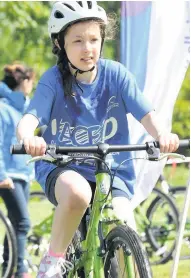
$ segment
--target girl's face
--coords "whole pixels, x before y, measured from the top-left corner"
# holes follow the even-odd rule
[[[102,39],[101,37],[99,24],[96,23],[91,21],[86,21],[88,22],[83,22],[72,25],[68,30],[65,36],[65,50],[67,54],[69,61],[76,67],[82,70],[86,71],[91,69],[97,62],[100,56],[101,44]]]

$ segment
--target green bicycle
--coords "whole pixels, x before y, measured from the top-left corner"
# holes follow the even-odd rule
[[[102,143],[97,146],[81,147],[62,147],[51,145],[47,146],[47,155],[41,157],[33,158],[31,161],[42,159],[63,167],[75,161],[82,163],[86,160],[94,159],[96,163],[96,189],[93,202],[89,216],[88,223],[83,231],[87,229],[84,235],[79,231],[77,231],[67,252],[67,256],[74,266],[66,275],[70,278],[100,278],[135,277],[148,278],[152,277],[152,273],[147,255],[142,243],[139,237],[135,231],[129,227],[124,222],[117,218],[113,210],[112,203],[111,189],[114,177],[106,162],[106,155],[112,152],[146,150],[148,154],[148,159],[157,161],[159,158],[159,153],[156,149],[158,143],[154,142],[141,145],[110,145]],[[12,147],[12,153],[17,154],[21,154],[25,153],[24,147],[20,144]],[[47,219],[44,219],[44,225],[47,223]],[[41,229],[38,225],[34,228]],[[51,215],[49,219],[51,222]],[[43,225],[41,222],[39,225]],[[44,230],[47,228],[44,226]]]
[[[178,224],[178,213],[176,207],[170,198],[163,193],[159,192],[155,189],[154,190],[150,197],[140,206],[135,209],[135,218],[137,226],[137,231],[147,251],[151,265],[164,263],[171,259],[172,253],[174,249],[174,243],[179,225]],[[54,207],[47,199],[44,192],[37,190],[36,184],[32,183],[32,192],[30,193],[29,210],[32,226],[28,236],[27,245],[27,262],[31,271],[35,273],[37,272],[40,259],[47,250],[49,242],[53,215]],[[82,220],[82,224],[80,226],[81,235],[86,234],[88,220],[90,216],[90,209],[88,209]],[[157,198],[161,199],[160,207],[155,207],[153,212],[153,201]],[[155,245],[153,249],[153,241]]]

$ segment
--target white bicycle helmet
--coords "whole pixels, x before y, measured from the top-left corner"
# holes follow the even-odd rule
[[[48,23],[48,30],[50,38],[52,34],[56,34],[63,30],[69,25],[72,23],[85,19],[100,19],[104,21],[107,25],[107,18],[105,10],[102,7],[98,6],[96,1],[57,1],[53,6],[53,7]]]

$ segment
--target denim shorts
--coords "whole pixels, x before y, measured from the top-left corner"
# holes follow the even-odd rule
[[[57,206],[58,203],[57,202],[55,195],[55,186],[57,178],[63,173],[69,170],[71,170],[76,171],[68,166],[66,167],[58,167],[51,171],[47,177],[46,182],[45,189],[45,193],[48,199],[53,205]],[[129,198],[129,197],[126,192],[114,187],[112,190],[112,198],[122,196],[127,198],[128,200]],[[91,181],[88,181],[92,190],[92,202],[94,194],[95,193],[96,183]]]

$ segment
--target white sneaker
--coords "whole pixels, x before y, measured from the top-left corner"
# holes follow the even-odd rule
[[[41,261],[38,272],[37,277],[38,278],[63,278],[63,276],[67,271],[68,270],[72,270],[73,268],[73,264],[61,257],[55,257],[48,255],[50,254],[45,254]]]

